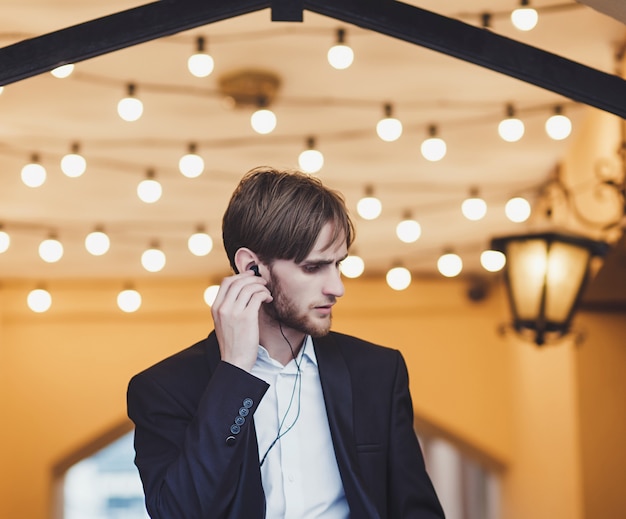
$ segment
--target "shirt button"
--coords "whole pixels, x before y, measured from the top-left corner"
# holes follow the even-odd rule
[[[289,482],[294,482],[295,480],[295,476],[292,474],[291,473],[288,477]]]

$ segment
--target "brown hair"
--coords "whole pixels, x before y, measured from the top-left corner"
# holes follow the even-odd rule
[[[256,253],[262,262],[269,263],[275,259],[293,260],[298,263],[304,260],[312,249],[324,225],[328,222],[335,224],[331,244],[343,235],[349,248],[354,240],[354,225],[348,213],[343,196],[338,192],[325,187],[319,179],[299,171],[291,170],[282,171],[267,167],[258,167],[246,173],[233,193],[223,218],[222,230],[224,246],[232,269],[237,272],[234,260],[235,252],[242,247],[246,247]]]

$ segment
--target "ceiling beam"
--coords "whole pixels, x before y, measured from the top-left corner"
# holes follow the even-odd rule
[[[296,0],[291,8],[287,0],[262,1],[256,0],[161,0],[17,43],[0,50],[0,86],[30,77],[67,63],[74,63],[143,42],[273,6],[273,15],[279,18],[299,20],[301,7],[333,18],[435,50],[544,88],[569,98],[626,118],[626,81],[615,75],[611,75],[539,49],[470,25],[394,0]],[[463,85],[463,78],[459,78],[459,85]]]

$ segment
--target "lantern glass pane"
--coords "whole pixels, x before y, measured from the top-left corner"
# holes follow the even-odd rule
[[[517,319],[524,320],[535,320],[540,312],[543,287],[546,274],[547,262],[547,250],[546,243],[542,240],[526,240],[522,241],[513,241],[508,244],[506,253],[509,272],[511,293]]]
[[[546,306],[545,313],[547,321],[561,323],[566,321],[577,296],[587,270],[590,254],[588,250],[575,245],[564,243],[553,243],[549,249],[547,265],[548,266],[547,277]]]

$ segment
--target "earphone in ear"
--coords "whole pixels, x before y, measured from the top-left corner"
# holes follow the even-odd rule
[[[261,277],[261,274],[260,274],[258,265],[254,264],[248,269],[253,271],[255,276],[260,277]]]

